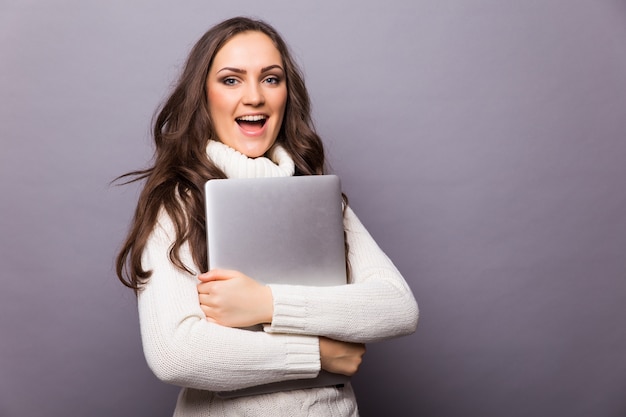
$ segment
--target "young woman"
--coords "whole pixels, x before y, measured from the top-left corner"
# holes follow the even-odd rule
[[[145,180],[130,231],[117,259],[117,274],[121,281],[137,293],[142,340],[148,364],[159,379],[182,387],[176,407],[175,416],[358,416],[358,411],[352,386],[322,387],[224,399],[214,393],[291,379],[315,378],[321,369],[352,376],[358,369],[367,343],[415,332],[418,314],[417,305],[409,287],[387,256],[381,251],[350,208],[346,206],[344,220],[350,285],[335,287],[310,287],[283,285],[264,285],[237,271],[207,270],[203,185],[208,179],[324,174],[324,149],[312,126],[309,99],[303,79],[283,40],[269,24],[245,18],[232,18],[212,27],[194,46],[176,86],[156,118],[153,134],[156,146],[154,164],[148,169],[127,174],[132,181]],[[241,328],[263,324],[263,331],[252,331]]]

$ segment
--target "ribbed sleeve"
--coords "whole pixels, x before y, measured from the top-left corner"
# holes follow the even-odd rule
[[[320,369],[318,337],[292,334],[269,334],[264,332],[229,328],[208,322],[199,306],[196,286],[198,282],[195,276],[183,272],[173,266],[167,255],[171,242],[171,224],[167,216],[162,216],[159,225],[151,237],[143,257],[144,267],[153,271],[153,275],[139,295],[138,303],[142,340],[146,359],[153,372],[163,381],[181,386],[214,391],[227,390],[284,380],[316,377]],[[188,265],[193,265],[188,255],[184,261]],[[185,247],[183,253],[189,254]]]
[[[153,372],[163,381],[184,387],[179,397],[174,415],[178,417],[207,416],[229,417],[233,415],[358,417],[356,401],[350,382],[343,387],[326,387],[280,392],[223,400],[212,391],[234,390],[256,385],[295,379],[314,378],[320,371],[319,336],[354,342],[370,342],[411,333],[415,330],[418,316],[417,305],[409,287],[393,264],[377,245],[349,207],[343,222],[350,248],[349,255],[352,272],[350,284],[336,287],[309,287],[285,285],[270,285],[275,303],[272,323],[260,331],[228,328],[207,321],[198,301],[197,278],[176,268],[167,256],[173,242],[174,230],[170,219],[162,213],[143,253],[143,267],[153,274],[137,297],[142,340],[146,359]],[[276,145],[269,158],[250,159],[218,142],[210,142],[207,151],[209,157],[231,178],[293,175],[293,162],[283,149]],[[183,263],[195,269],[188,246],[181,249]]]
[[[274,313],[272,324],[265,327],[265,331],[273,334],[286,333],[325,336],[340,340],[366,343],[408,334],[415,331],[418,319],[418,306],[409,287],[395,266],[378,246],[351,209],[348,207],[344,222],[349,246],[349,258],[352,271],[350,285],[335,287],[321,287],[280,285],[274,284],[270,285],[274,299]]]

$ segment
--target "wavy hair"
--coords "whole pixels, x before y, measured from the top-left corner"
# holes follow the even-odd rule
[[[237,34],[249,31],[262,32],[270,38],[281,55],[285,71],[288,96],[282,125],[276,141],[281,144],[295,162],[295,175],[316,175],[325,173],[324,149],[320,138],[315,132],[312,121],[310,99],[300,70],[294,61],[286,44],[276,30],[265,22],[244,17],[235,17],[219,23],[206,32],[192,48],[180,76],[169,97],[159,109],[153,122],[153,134],[155,149],[152,165],[146,169],[129,172],[117,178],[116,182],[124,184],[145,180],[127,236],[116,258],[116,273],[122,283],[137,292],[150,277],[152,272],[143,268],[141,258],[149,237],[155,227],[160,211],[164,210],[172,220],[175,230],[175,240],[167,255],[175,266],[190,273],[195,273],[181,259],[181,247],[188,241],[194,263],[204,271],[208,269],[203,187],[206,180],[227,177],[207,156],[206,149],[209,140],[218,140],[210,116],[206,91],[206,81],[213,59],[222,46]]]

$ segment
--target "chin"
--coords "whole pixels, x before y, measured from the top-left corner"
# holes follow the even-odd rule
[[[266,154],[266,153],[271,147],[274,144],[272,143],[265,146],[240,146],[235,150],[237,150],[244,155],[250,158],[255,158],[260,157]]]

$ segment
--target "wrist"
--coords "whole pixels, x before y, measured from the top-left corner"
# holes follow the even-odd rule
[[[263,305],[264,307],[263,312],[262,323],[266,323],[271,324],[273,320],[274,308],[273,301],[273,295],[270,287],[264,284],[263,289]]]

